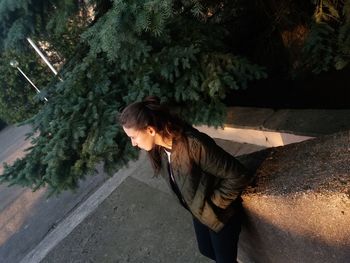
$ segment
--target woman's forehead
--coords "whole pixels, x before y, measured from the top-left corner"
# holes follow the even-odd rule
[[[132,136],[136,135],[137,132],[138,134],[138,130],[137,130],[133,128],[127,128],[123,126],[123,129],[125,132],[129,137]]]

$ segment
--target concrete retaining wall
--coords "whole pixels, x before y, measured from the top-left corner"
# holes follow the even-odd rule
[[[332,135],[285,146],[269,149],[262,152],[247,156],[241,160],[251,167],[258,166],[256,184],[243,194],[246,218],[241,237],[239,257],[241,262],[246,263],[252,262],[259,263],[281,263],[296,262],[328,263],[332,262],[341,263],[350,262],[350,130]]]

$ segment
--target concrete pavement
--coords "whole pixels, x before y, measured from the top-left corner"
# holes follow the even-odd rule
[[[84,198],[79,200],[73,208],[67,209],[64,216],[54,222],[54,227],[49,228],[45,234],[40,234],[36,240],[29,242],[23,242],[24,249],[15,252],[16,256],[9,257],[9,251],[14,251],[16,244],[10,245],[10,240],[5,240],[0,252],[4,262],[18,262],[22,257],[22,262],[172,262],[209,262],[197,253],[190,217],[179,207],[161,180],[154,179],[145,159],[141,156],[138,162],[131,164],[129,168],[119,171],[115,176],[104,183],[93,187]],[[234,141],[238,136],[244,135],[248,129],[257,132],[252,139],[260,134],[268,144],[259,146],[249,145],[220,139],[216,141],[233,154],[237,155],[261,149],[263,147],[274,145],[274,136],[270,137],[267,132],[280,137],[279,129],[286,134],[293,133],[297,136],[314,136],[350,129],[350,110],[319,111],[315,110],[311,112],[299,110],[272,111],[268,109],[240,108],[234,108],[229,112],[227,124],[224,130],[216,133],[216,135],[227,134],[229,129],[234,129],[236,137],[228,137]],[[44,214],[48,215],[52,212],[43,207],[43,214],[35,218],[42,218]],[[33,226],[26,224],[19,224],[19,229],[27,229]],[[12,233],[12,237],[18,240],[26,240],[17,236],[20,231]],[[279,143],[290,143],[293,138]],[[36,235],[34,230],[34,234],[25,233],[25,235]],[[211,135],[215,137],[215,130]],[[250,139],[242,137],[250,142]]]
[[[88,177],[86,181],[81,182],[81,187],[75,192],[64,192],[60,196],[56,197],[47,198],[47,189],[43,188],[33,193],[30,189],[17,186],[8,187],[5,183],[0,185],[0,262],[8,263],[19,262],[23,257],[37,246],[44,237],[54,229],[64,218],[78,207],[83,202],[109,178],[105,175],[101,173],[93,177]],[[24,156],[23,150],[30,146],[30,142],[24,140],[25,134],[30,131],[30,127],[26,126],[17,127],[9,126],[0,132],[0,171],[2,174],[3,166],[3,162],[11,163]]]

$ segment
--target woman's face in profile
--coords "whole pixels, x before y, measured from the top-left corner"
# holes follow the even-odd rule
[[[142,130],[137,130],[133,128],[127,128],[123,126],[123,129],[126,134],[131,140],[132,145],[135,147],[139,147],[139,148],[144,150],[149,151],[154,147],[155,143],[155,130],[151,127],[147,127],[146,129]]]

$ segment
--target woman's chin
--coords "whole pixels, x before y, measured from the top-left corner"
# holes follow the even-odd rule
[[[142,149],[148,152],[150,152],[153,148],[153,146],[146,148],[144,148]]]

